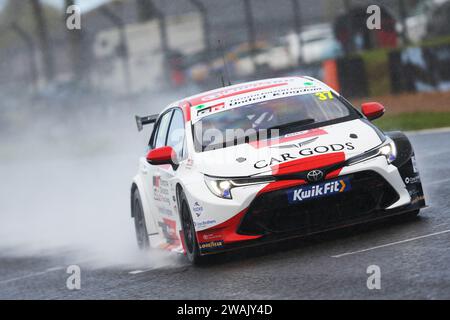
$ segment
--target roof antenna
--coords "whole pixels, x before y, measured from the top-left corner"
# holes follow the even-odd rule
[[[220,78],[222,86],[223,87],[225,87],[226,86],[224,80],[223,74],[224,73],[220,72]]]
[[[225,52],[222,44],[220,40],[218,40],[218,42],[219,48],[222,54],[224,70],[226,78],[227,78],[228,82],[227,86],[231,86],[232,84],[230,80],[230,75],[228,69],[227,63],[225,57]],[[221,78],[222,86],[225,87],[226,85],[225,86],[224,74],[221,73]]]

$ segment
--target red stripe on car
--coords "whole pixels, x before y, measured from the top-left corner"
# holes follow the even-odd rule
[[[325,179],[330,179],[338,177],[340,173],[342,170],[342,168],[340,168],[336,170],[331,172],[326,175]]]
[[[261,194],[279,190],[297,186],[300,185],[306,184],[305,180],[298,179],[300,180],[289,180],[277,181],[269,183],[269,184],[259,191],[257,196]]]
[[[184,253],[185,256],[186,254],[186,246],[183,232],[181,229],[179,232],[179,236],[182,246]]]
[[[248,209],[246,208],[228,220],[218,225],[208,229],[197,232],[197,239],[199,244],[203,243],[207,243],[213,241],[222,241],[226,244],[241,241],[259,239],[261,235],[256,236],[244,235],[237,234],[236,232],[241,221]]]
[[[179,106],[182,110],[185,118],[185,121],[188,122],[191,120],[191,106],[192,106],[188,101],[184,101],[180,103]]]
[[[292,134],[287,136],[266,140],[256,141],[252,141],[248,144],[255,148],[260,149],[258,148],[263,148],[269,146],[273,146],[278,145],[283,143],[300,139],[305,138],[313,137],[327,134],[326,130],[320,129],[312,129],[305,132],[306,133],[296,134]]]

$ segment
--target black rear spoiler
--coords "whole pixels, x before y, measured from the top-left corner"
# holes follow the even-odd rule
[[[143,117],[135,116],[137,125],[138,131],[142,131],[143,130],[143,126],[146,125],[155,123],[158,117],[157,113],[156,115],[152,115]]]

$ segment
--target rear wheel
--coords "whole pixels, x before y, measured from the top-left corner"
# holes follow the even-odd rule
[[[191,263],[196,264],[200,263],[200,254],[194,225],[192,217],[187,200],[183,192],[181,190],[179,195],[180,211],[180,216],[186,252],[186,256]]]
[[[132,207],[135,227],[136,237],[137,242],[139,249],[145,251],[150,249],[150,242],[147,230],[144,213],[142,208],[142,204],[138,190],[136,189],[133,194],[133,205]]]

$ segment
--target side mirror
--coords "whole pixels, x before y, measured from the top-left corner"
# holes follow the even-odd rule
[[[155,149],[150,151],[147,156],[146,158],[148,162],[152,165],[160,165],[169,164],[173,166],[175,165],[174,161],[176,158],[176,154],[172,147],[168,146],[157,148]]]
[[[369,102],[367,103],[363,103],[361,106],[362,113],[371,121],[379,118],[383,115],[385,111],[385,107],[381,104],[377,102]]]

